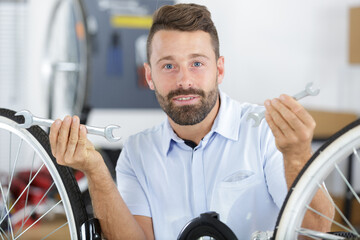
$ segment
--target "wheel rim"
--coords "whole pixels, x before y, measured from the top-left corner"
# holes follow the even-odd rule
[[[42,70],[44,81],[49,87],[49,118],[56,116],[62,116],[66,114],[77,115],[81,114],[82,109],[85,102],[87,86],[88,68],[88,55],[89,53],[86,21],[80,0],[71,1],[69,0],[56,0],[52,7],[51,18],[48,25],[45,42],[45,50],[43,58]]]

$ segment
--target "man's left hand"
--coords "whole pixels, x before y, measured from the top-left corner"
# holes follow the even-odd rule
[[[277,98],[265,101],[266,112],[265,116],[269,126],[273,133],[275,138],[277,148],[281,151],[284,157],[285,165],[289,164],[298,171],[300,170],[312,154],[311,142],[316,124],[311,115],[306,111],[304,107],[293,98],[284,94]]]

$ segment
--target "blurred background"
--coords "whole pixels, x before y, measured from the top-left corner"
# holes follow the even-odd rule
[[[78,114],[89,124],[102,125],[113,123],[121,125],[123,139],[132,134],[162,121],[164,115],[158,106],[152,91],[148,90],[142,72],[142,65],[145,60],[145,42],[153,11],[161,5],[174,3],[174,1],[106,0],[84,0],[80,1],[60,0],[0,0],[0,106],[16,110],[28,109],[36,115],[55,118],[62,118],[67,114]],[[249,102],[262,104],[265,99],[279,96],[281,93],[294,94],[303,89],[308,82],[314,82],[314,86],[321,89],[320,95],[300,100],[310,110],[358,114],[360,110],[358,89],[360,89],[360,54],[357,17],[359,1],[353,0],[305,0],[301,2],[280,0],[234,1],[201,0],[193,2],[206,5],[211,12],[219,33],[221,46],[220,51],[225,58],[226,76],[220,88],[234,98],[242,102]],[[111,145],[99,137],[91,139],[100,146],[108,148],[121,148],[121,143]]]
[[[148,89],[143,74],[143,63],[146,59],[146,39],[153,12],[162,5],[191,1],[154,0],[0,0],[0,107],[15,110],[29,109],[34,115],[50,118],[62,118],[67,114],[80,116],[83,123],[96,126],[115,124],[122,126],[119,134],[123,139],[116,143],[110,143],[100,137],[89,136],[95,146],[107,156],[110,163],[115,164],[123,142],[128,136],[163,121],[166,116],[159,107],[153,92]],[[328,137],[343,126],[357,118],[360,112],[360,0],[306,0],[300,1],[278,0],[230,0],[224,1],[212,0],[192,1],[207,6],[211,12],[220,37],[220,52],[225,58],[225,79],[219,88],[238,101],[262,104],[266,99],[276,97],[283,93],[292,95],[302,90],[308,82],[314,82],[314,86],[321,89],[319,96],[306,98],[300,101],[311,113],[318,123],[314,138],[314,150]],[[338,180],[334,176],[327,185],[332,193],[343,191],[343,187],[337,185]],[[359,177],[355,173],[353,182],[360,183]],[[344,171],[351,173],[351,168],[343,165]]]

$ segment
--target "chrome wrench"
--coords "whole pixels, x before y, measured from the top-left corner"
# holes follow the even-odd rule
[[[29,128],[34,125],[49,127],[54,123],[54,120],[37,117],[33,115],[30,111],[26,110],[23,110],[16,113],[15,116],[23,116],[24,118],[24,123],[20,124],[18,124],[19,127],[24,128]],[[121,139],[119,138],[121,137],[115,137],[113,134],[113,130],[121,128],[119,127],[121,126],[114,125],[110,125],[105,127],[101,127],[85,126],[89,134],[93,134],[103,136],[110,142],[115,142]]]
[[[315,96],[319,94],[320,90],[321,89],[314,89],[312,88],[313,82],[311,82],[307,84],[304,90],[300,92],[293,96],[293,97],[295,100],[299,100],[307,96]],[[267,111],[263,111],[259,113],[253,112],[249,113],[247,117],[247,122],[249,119],[253,119],[254,120],[254,124],[253,127],[258,127],[263,119],[265,118],[265,112]]]

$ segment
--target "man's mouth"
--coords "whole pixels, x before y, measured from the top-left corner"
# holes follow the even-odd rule
[[[181,101],[185,101],[190,100],[196,98],[194,97],[178,97],[180,98],[175,98],[175,100]]]
[[[196,104],[200,98],[198,97],[200,96],[193,96],[195,95],[190,96],[186,96],[182,95],[184,96],[178,96],[173,98],[173,102],[175,102],[177,104],[183,105]]]

